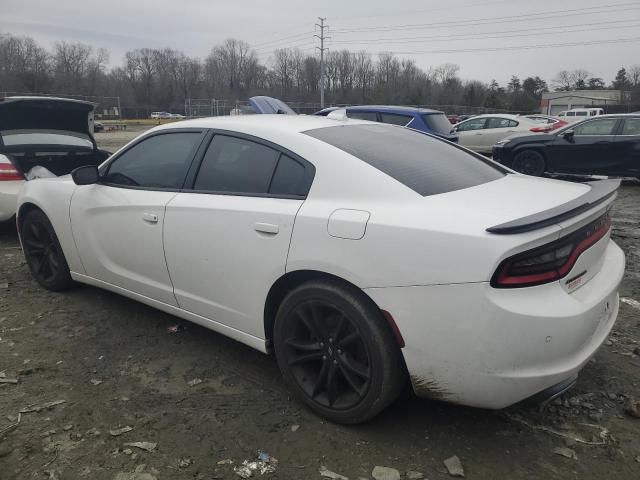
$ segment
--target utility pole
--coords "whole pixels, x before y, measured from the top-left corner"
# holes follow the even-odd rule
[[[319,49],[320,53],[320,98],[321,108],[324,108],[324,99],[325,77],[324,52],[328,49],[324,47],[324,41],[330,38],[325,35],[325,29],[329,29],[328,25],[325,25],[326,17],[318,17],[320,24],[316,23],[315,26],[320,28],[320,35],[313,35],[320,40],[320,45]]]

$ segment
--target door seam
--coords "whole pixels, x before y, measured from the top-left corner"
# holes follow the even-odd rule
[[[162,247],[163,255],[165,262],[165,266],[171,285],[174,298],[178,307],[182,309],[182,307],[176,295],[174,282],[172,280],[167,258],[166,254],[165,243],[165,228],[167,216],[167,208],[169,203],[174,199],[175,199],[180,192],[176,192],[174,196],[172,197],[165,203],[164,208],[163,216],[161,237],[162,241]]]

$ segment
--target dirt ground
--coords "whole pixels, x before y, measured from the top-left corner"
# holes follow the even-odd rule
[[[415,398],[409,390],[387,411],[367,425],[344,427],[321,420],[292,398],[284,386],[274,360],[222,336],[114,294],[84,285],[57,295],[37,287],[27,269],[13,228],[0,232],[0,479],[94,479],[98,480],[211,479],[239,479],[232,469],[246,459],[254,460],[261,449],[279,460],[275,472],[263,478],[296,479],[320,479],[321,466],[352,479],[369,478],[375,465],[395,468],[404,475],[409,470],[422,472],[429,479],[450,478],[442,461],[457,454],[468,479],[640,479],[640,421],[624,413],[629,398],[640,398],[640,356],[632,354],[640,345],[640,307],[631,300],[640,300],[640,185],[623,186],[614,211],[614,238],[626,252],[628,267],[620,293],[624,300],[612,336],[583,371],[575,388],[541,413],[535,406],[518,406],[496,413]],[[101,146],[113,150],[136,133],[106,133],[97,135]],[[150,442],[156,445],[148,451],[127,443]],[[176,324],[182,327],[174,334],[167,330]]]

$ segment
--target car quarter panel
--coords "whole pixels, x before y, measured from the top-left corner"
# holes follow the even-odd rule
[[[78,254],[72,231],[70,219],[70,205],[76,186],[69,175],[52,178],[43,178],[25,182],[19,197],[18,209],[26,204],[33,204],[44,212],[49,219],[55,231],[70,269],[74,272],[85,273],[83,265]]]

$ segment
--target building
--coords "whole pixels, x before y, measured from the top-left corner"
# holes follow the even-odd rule
[[[549,115],[557,115],[559,112],[576,108],[595,107],[603,107],[606,111],[606,106],[613,105],[620,105],[620,90],[574,90],[572,91],[546,92],[542,94],[540,109],[541,113]]]

